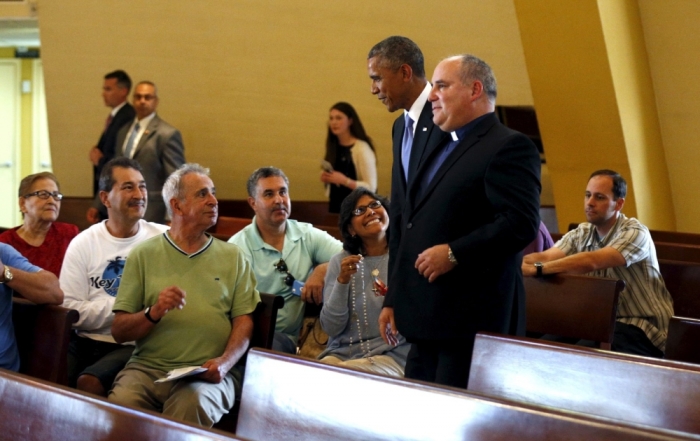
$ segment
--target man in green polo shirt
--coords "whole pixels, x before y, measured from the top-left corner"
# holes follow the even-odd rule
[[[252,313],[260,300],[251,266],[237,247],[215,239],[205,233],[217,220],[218,204],[208,170],[196,164],[184,164],[168,178],[163,189],[163,196],[172,220],[171,229],[138,245],[129,254],[113,309],[115,315],[111,333],[117,342],[136,341],[135,350],[129,362],[116,379],[108,400],[124,405],[157,411],[172,417],[210,427],[232,408],[240,388],[241,375],[235,366],[248,347],[253,328]],[[178,380],[156,383],[171,370],[199,366],[204,372]]]

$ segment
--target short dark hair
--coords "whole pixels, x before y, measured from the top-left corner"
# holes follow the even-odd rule
[[[357,202],[365,195],[381,202],[381,203],[389,215],[390,203],[388,199],[378,195],[365,187],[359,187],[354,190],[342,201],[339,213],[339,221],[338,225],[343,239],[343,248],[351,254],[361,254],[363,251],[363,244],[362,239],[357,236],[353,236],[349,231],[351,221],[354,216],[353,211],[355,210]],[[388,242],[391,226],[391,224],[386,234]]]
[[[133,84],[129,75],[125,71],[121,70],[116,70],[109,73],[104,76],[104,80],[111,79],[117,79],[117,85],[122,88],[126,88],[129,92]]]
[[[131,168],[143,173],[141,166],[137,161],[127,157],[118,157],[111,160],[105,164],[100,174],[98,187],[99,191],[103,191],[110,192],[115,182],[113,175],[113,169],[116,167],[127,168]]]
[[[26,177],[19,183],[19,187],[18,196],[21,197],[25,195],[36,181],[40,179],[51,179],[55,183],[58,188],[58,191],[61,191],[61,186],[58,182],[58,178],[53,173],[47,172],[43,172],[39,173],[35,173]]]
[[[248,179],[246,184],[248,195],[253,198],[255,198],[255,193],[257,184],[260,179],[271,177],[279,177],[283,178],[288,188],[289,188],[289,181],[287,177],[282,170],[273,166],[269,166],[265,167],[262,167],[255,170]]]
[[[494,73],[489,65],[481,59],[471,54],[465,54],[460,56],[461,60],[461,82],[465,85],[474,80],[480,81],[483,85],[484,90],[492,103],[496,101],[497,95],[497,85]]]
[[[590,175],[589,180],[596,176],[608,176],[612,178],[613,186],[612,190],[613,192],[614,200],[617,200],[619,198],[625,198],[627,191],[627,184],[625,179],[618,173],[612,170],[606,169],[602,169],[594,172]]]
[[[390,36],[373,46],[368,55],[368,59],[375,57],[379,58],[382,65],[394,71],[398,70],[402,64],[406,64],[410,66],[414,75],[419,78],[425,78],[424,57],[418,45],[408,38],[401,36]]]

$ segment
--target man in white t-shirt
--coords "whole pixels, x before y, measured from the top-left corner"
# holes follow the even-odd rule
[[[167,230],[166,226],[143,220],[147,202],[147,189],[140,165],[134,160],[123,156],[109,161],[103,169],[99,181],[99,195],[109,214],[108,219],[92,226],[75,237],[67,249],[59,281],[65,295],[63,307],[78,310],[80,314],[69,349],[69,383],[79,389],[105,397],[117,374],[129,359],[133,350],[133,343],[121,345],[116,343],[110,331],[114,316],[112,309],[128,254],[135,245]]]

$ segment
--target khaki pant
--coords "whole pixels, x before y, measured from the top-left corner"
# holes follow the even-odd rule
[[[198,380],[193,376],[173,381],[161,383],[154,383],[155,380],[165,376],[166,372],[135,363],[130,363],[116,377],[114,385],[108,396],[108,400],[121,405],[156,411],[174,418],[208,427],[210,427],[233,407],[237,391],[240,391],[240,374],[236,368],[232,369],[221,382],[217,384]]]

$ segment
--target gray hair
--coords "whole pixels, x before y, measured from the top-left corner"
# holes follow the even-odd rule
[[[168,177],[163,186],[162,194],[169,217],[172,218],[173,213],[169,201],[174,198],[180,200],[185,196],[182,193],[182,180],[185,175],[194,173],[206,176],[210,176],[210,169],[202,166],[196,163],[186,163],[181,166]]]
[[[368,59],[376,57],[380,60],[380,64],[394,71],[398,70],[402,64],[406,64],[410,66],[414,75],[419,78],[425,78],[424,57],[418,45],[406,37],[400,36],[392,36],[385,39],[373,46],[368,55]]]
[[[255,193],[257,184],[260,179],[271,177],[279,177],[283,178],[288,188],[289,188],[289,181],[287,177],[281,169],[271,166],[266,167],[261,167],[254,171],[248,179],[246,184],[247,190],[249,197],[255,198]]]
[[[471,54],[464,54],[459,56],[461,63],[461,70],[460,74],[462,83],[466,85],[471,81],[476,80],[480,81],[483,85],[484,90],[492,103],[495,103],[497,95],[497,85],[495,77],[491,68],[485,61]]]

